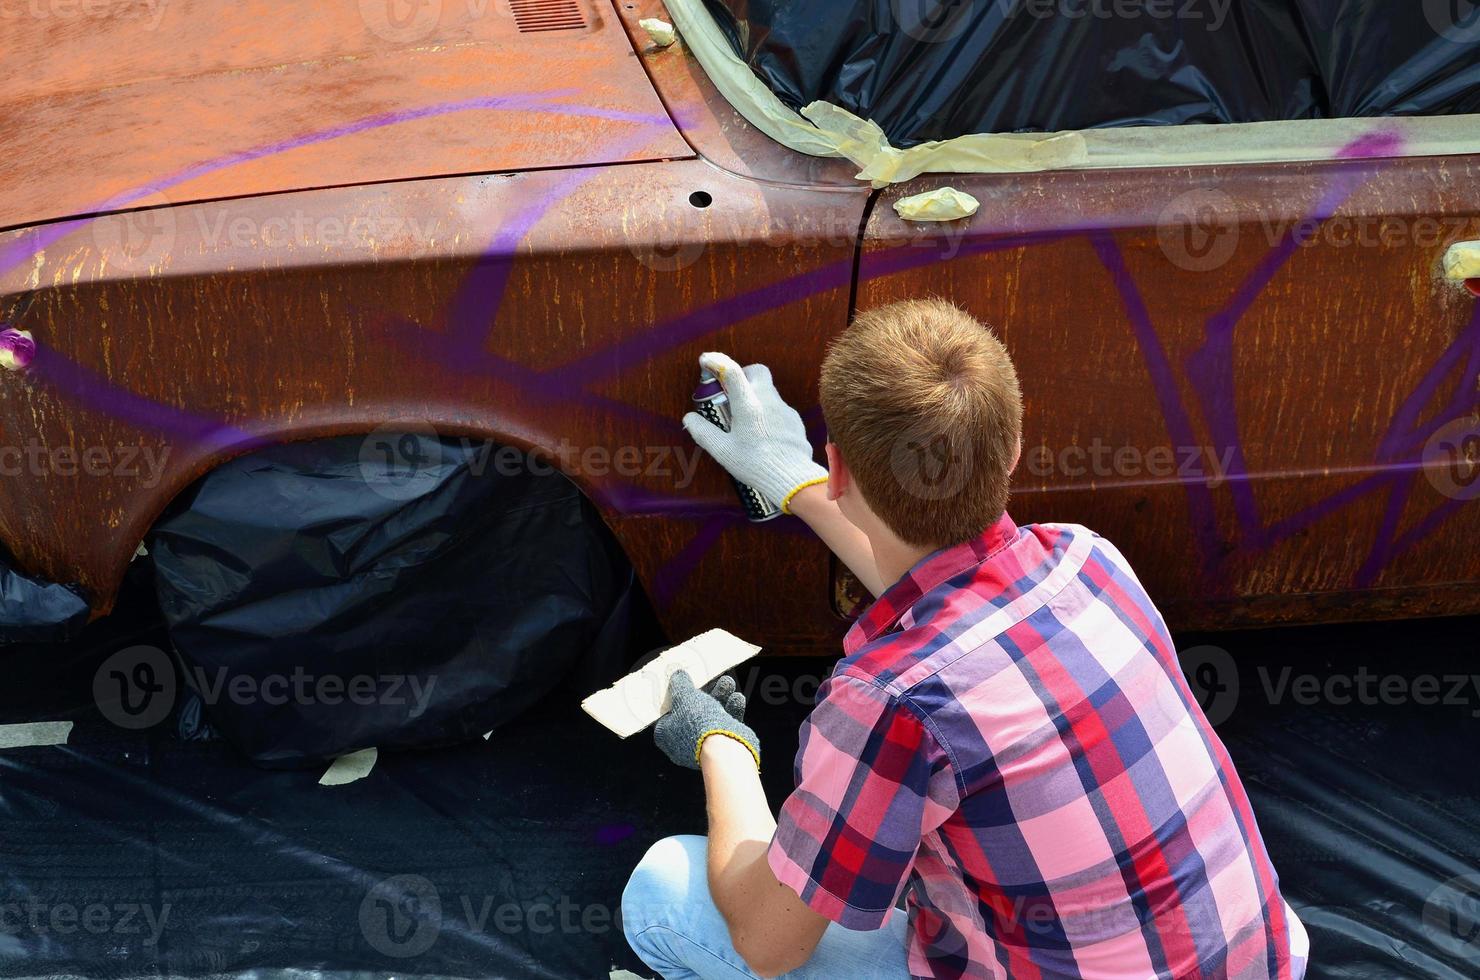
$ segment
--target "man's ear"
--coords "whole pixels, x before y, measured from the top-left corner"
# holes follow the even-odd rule
[[[1017,446],[1017,450],[1011,466],[1008,471],[1009,475],[1016,471],[1018,465],[1021,459],[1022,451],[1022,440],[1020,435]]]
[[[835,444],[828,442],[825,447],[828,469],[828,500],[837,501],[849,489],[850,477],[845,463]]]

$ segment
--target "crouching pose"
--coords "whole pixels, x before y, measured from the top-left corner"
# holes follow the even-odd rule
[[[1005,512],[1009,480],[1020,453],[1021,401],[1014,365],[988,329],[948,303],[901,303],[864,314],[833,344],[821,371],[821,404],[829,434],[826,470],[816,464],[799,415],[782,400],[766,367],[705,354],[729,394],[734,419],[728,433],[691,414],[684,426],[730,472],[808,523],[878,598],[846,636],[842,658],[818,694],[795,760],[796,789],[773,818],[757,775],[761,749],[731,683],[708,693],[675,676],[672,709],[655,728],[658,744],[675,763],[703,770],[710,836],[669,838],[654,845],[634,872],[623,898],[623,929],[640,958],[666,979],[777,976],[839,980],[882,978],[1223,978],[1300,980],[1309,947],[1301,924],[1283,899],[1240,778],[1186,684],[1162,618],[1117,548],[1085,527],[1068,524],[1015,525]]]

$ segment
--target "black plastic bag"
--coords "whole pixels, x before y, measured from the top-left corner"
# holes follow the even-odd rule
[[[541,465],[495,466],[493,445],[410,434],[376,435],[274,447],[228,463],[201,480],[181,507],[157,525],[151,539],[159,600],[186,679],[212,727],[255,762],[272,768],[305,765],[362,748],[414,748],[474,739],[515,716],[578,670],[596,686],[621,672],[627,652],[627,602],[633,579],[629,565],[592,506],[566,478]]]
[[[76,636],[89,621],[90,605],[76,587],[48,582],[22,574],[11,566],[9,555],[0,549],[0,646],[25,643],[49,643],[66,641]]]
[[[738,54],[783,101],[796,110],[815,100],[827,101],[880,125],[896,147],[978,133],[1077,130],[1101,127],[1247,122],[1345,116],[1440,115],[1480,111],[1480,10],[1446,0],[1375,3],[1351,0],[705,0]]]

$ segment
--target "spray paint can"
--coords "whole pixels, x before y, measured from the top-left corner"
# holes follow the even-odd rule
[[[729,401],[718,379],[712,371],[701,367],[699,384],[692,396],[696,411],[710,422],[729,432],[731,418]],[[767,521],[779,516],[782,512],[779,506],[766,498],[751,487],[731,478],[749,521],[757,523]]]

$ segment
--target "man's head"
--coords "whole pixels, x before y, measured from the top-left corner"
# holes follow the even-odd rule
[[[1004,347],[988,328],[949,302],[933,299],[895,303],[862,314],[832,345],[822,366],[820,397],[829,435],[830,490],[848,517],[864,528],[873,517],[907,545],[935,549],[974,538],[1005,511],[1010,477],[1020,450],[1022,403],[1016,372]],[[850,500],[850,488],[861,492],[863,500]]]

